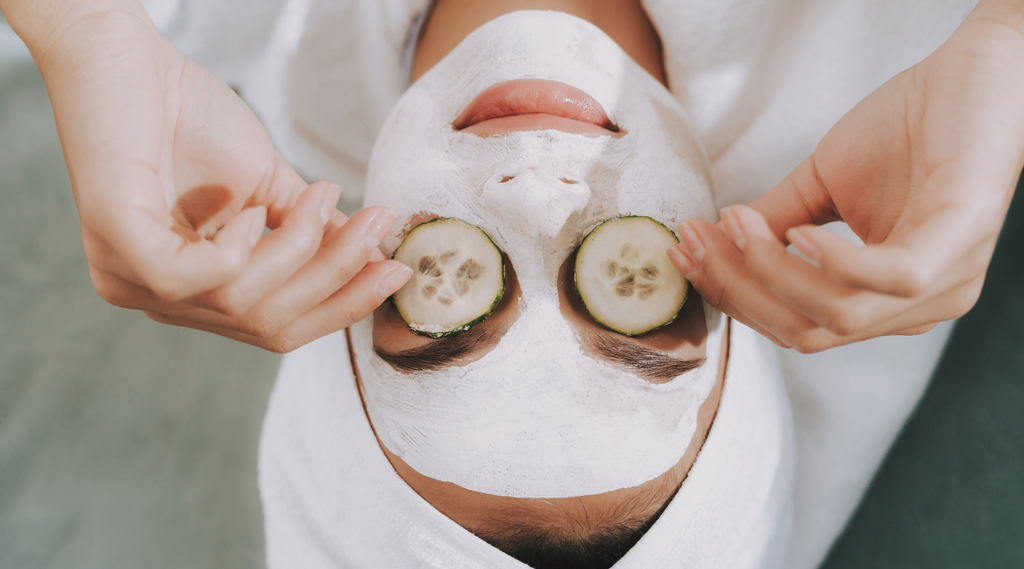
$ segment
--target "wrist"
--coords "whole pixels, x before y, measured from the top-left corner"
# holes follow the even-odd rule
[[[127,14],[142,18],[148,22],[148,16],[138,0],[0,0],[0,9],[13,30],[27,46],[41,68],[44,61],[74,48],[74,41],[66,41],[68,31],[77,27],[89,27],[91,20],[102,21],[106,15]]]

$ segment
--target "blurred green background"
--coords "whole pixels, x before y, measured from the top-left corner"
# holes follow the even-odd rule
[[[0,569],[45,568],[238,568],[263,566],[262,517],[256,482],[257,443],[263,415],[279,359],[275,356],[212,335],[154,324],[142,315],[107,305],[93,293],[80,243],[78,219],[44,87],[38,72],[0,20],[0,287]],[[1024,197],[1018,196],[1005,227],[981,301],[958,325],[928,392],[893,449],[852,521],[824,565],[830,569],[865,568],[1024,567],[1024,289]]]

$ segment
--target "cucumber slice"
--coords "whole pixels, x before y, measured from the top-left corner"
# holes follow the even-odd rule
[[[587,310],[598,323],[616,332],[629,336],[640,336],[673,322],[686,299],[689,287],[687,281],[670,262],[667,253],[668,248],[680,242],[675,234],[661,223],[649,217],[629,216],[606,220],[589,233],[578,249],[575,265],[576,288]]]
[[[393,258],[412,268],[414,274],[408,283],[393,296],[394,305],[402,318],[413,332],[435,338],[452,335],[465,330],[487,318],[497,306],[504,293],[504,262],[501,252],[483,230],[456,218],[444,218],[421,224],[411,230],[393,254]]]

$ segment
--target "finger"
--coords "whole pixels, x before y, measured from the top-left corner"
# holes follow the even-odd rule
[[[331,218],[325,231],[325,241],[330,238],[331,235],[342,227],[348,219],[346,216],[339,211],[335,211]],[[384,260],[387,258],[382,251],[378,247],[370,253],[369,262],[375,262]]]
[[[354,278],[344,287],[332,295],[324,302],[297,319],[273,338],[270,349],[274,351],[290,351],[315,339],[345,328],[365,318],[402,287],[412,276],[412,270],[399,262],[390,260],[372,264]]]
[[[900,330],[894,331],[891,335],[911,336],[924,334],[934,329],[938,324],[937,322],[929,324],[917,326]]]
[[[983,278],[979,278],[974,281],[960,285],[921,302],[912,309],[878,325],[867,331],[866,337],[898,334],[903,335],[912,335],[926,332],[940,322],[956,319],[966,314],[976,303],[981,291],[983,283]]]
[[[372,207],[359,212],[330,235],[315,256],[284,284],[261,300],[249,310],[236,318],[188,304],[163,302],[139,287],[99,274],[95,275],[97,290],[102,290],[101,296],[110,303],[123,307],[140,309],[210,325],[217,328],[239,332],[249,336],[268,338],[326,299],[355,277],[366,265],[373,252],[379,253],[378,244],[394,225],[395,217],[391,211],[381,207]]]
[[[194,320],[185,316],[168,314],[156,311],[143,310],[144,314],[153,321],[163,324],[198,330],[215,334],[234,340],[265,349],[265,345],[268,339],[249,335],[238,331],[217,326],[205,320]],[[196,308],[193,310],[202,310]]]
[[[825,272],[790,254],[770,230],[762,216],[753,209],[743,206],[730,206],[722,211],[723,220],[733,242],[743,252],[745,265],[753,277],[776,297],[803,316],[841,336],[856,334],[892,318],[915,307],[916,301],[841,286],[832,281]]]
[[[384,261],[369,266],[347,285],[284,329],[270,337],[259,337],[179,315],[170,315],[147,311],[145,315],[158,322],[201,330],[227,337],[277,353],[290,352],[316,339],[347,327],[367,316],[392,294],[402,287],[412,275],[411,269],[395,261]]]
[[[844,286],[908,298],[921,295],[930,289],[945,289],[970,281],[987,270],[999,228],[967,228],[962,212],[951,209],[936,211],[916,227],[904,227],[880,244],[858,247],[823,229],[804,226],[787,230],[787,237],[801,253],[820,264],[833,281]]]
[[[679,231],[683,238],[678,256],[670,252],[670,256],[684,274],[689,274],[693,285],[708,302],[781,346],[792,348],[803,353],[815,353],[829,348],[883,335],[921,333],[933,327],[935,322],[959,316],[975,302],[980,291],[981,279],[923,303],[914,309],[851,335],[842,336],[814,323],[786,306],[771,306],[779,300],[758,284],[745,269],[743,257],[727,237],[715,226],[701,220],[692,220],[682,225]],[[678,263],[677,258],[685,255],[687,259],[684,263]],[[691,250],[702,253],[699,262]],[[696,274],[691,268],[694,263],[698,266]]]
[[[176,300],[215,288],[237,278],[251,257],[252,249],[262,233],[267,209],[259,206],[243,210],[233,219],[211,240],[204,239],[199,235],[178,226],[171,219],[165,224],[157,223],[152,216],[141,215],[117,228],[108,227],[107,235],[101,235],[83,225],[83,244],[87,259],[91,265],[108,274],[115,275],[150,290],[161,299]]]
[[[269,294],[239,318],[236,328],[249,334],[264,337],[272,336],[297,318],[322,302],[355,278],[366,266],[374,252],[379,253],[378,245],[394,225],[396,218],[394,213],[384,207],[374,207],[361,210],[328,237],[316,255],[281,286]]]
[[[90,263],[88,268],[91,282],[98,295],[105,301],[115,306],[130,309],[145,309],[163,312],[169,310],[177,303],[163,300],[150,290],[113,274],[107,273]]]
[[[239,315],[247,311],[258,301],[286,281],[319,250],[324,234],[325,225],[330,220],[341,189],[322,181],[311,186],[303,193],[295,207],[278,228],[261,239],[253,251],[251,260],[237,279],[225,285],[185,300],[189,304],[205,308],[228,315]]]
[[[819,225],[841,219],[833,201],[819,175],[814,158],[810,156],[782,181],[769,191],[748,205],[764,217],[772,231],[780,240],[784,240],[786,230],[793,226],[810,224]]]
[[[695,219],[682,224],[680,233],[684,237],[679,252],[690,254],[690,260],[700,266],[696,275],[685,266],[681,272],[688,272],[695,277],[691,282],[705,300],[713,306],[784,347],[793,347],[797,340],[805,340],[801,335],[819,327],[813,322],[794,311],[751,277],[744,264],[743,255],[720,229],[706,221]],[[807,339],[815,344],[806,346],[808,350],[831,344],[826,342],[828,338],[819,336]]]
[[[755,287],[753,295],[740,287],[736,287],[749,297],[740,296],[733,306],[733,294],[726,292],[715,298],[724,288],[716,289],[711,280],[719,277],[729,282],[741,283],[743,278],[751,278],[743,271],[743,259],[738,253],[734,256],[717,254],[715,258],[704,257],[704,264],[709,266],[710,279],[700,267],[695,274],[691,267],[696,263],[689,249],[703,250],[704,245],[696,240],[713,242],[722,237],[716,227],[704,222],[689,222],[679,229],[684,241],[679,247],[688,258],[684,263],[676,262],[677,256],[669,254],[682,272],[690,274],[691,282],[709,302],[718,303],[722,310],[780,345],[809,353],[874,337],[897,334],[919,334],[934,328],[937,322],[948,320],[962,316],[977,302],[983,283],[982,277],[915,305],[913,309],[901,313],[889,319],[847,335],[837,334],[823,327],[814,325],[794,326],[781,319],[774,322],[767,320],[752,320],[742,312],[748,308],[745,301],[749,299],[756,306],[766,302],[766,298],[758,296]],[[785,316],[756,316],[756,318],[785,318]],[[728,247],[719,247],[718,250],[728,252]]]
[[[268,206],[268,217],[267,226],[272,229],[279,227],[298,205],[301,197],[306,190],[310,186],[275,149],[273,165],[260,188],[256,191],[253,197],[255,203],[260,203]],[[330,221],[326,222],[329,230],[332,224],[340,219],[339,226],[347,220],[346,216],[337,210],[337,199],[330,210]],[[311,185],[327,184],[335,185],[331,182],[321,180]],[[339,186],[337,190],[340,199],[341,190]]]
[[[705,293],[716,296],[716,292],[706,279],[685,243],[680,244],[669,248],[668,253],[670,260],[689,282],[692,287],[704,298]],[[715,308],[748,327],[753,329],[781,347],[789,347],[772,334],[759,326],[733,307],[725,300],[718,296],[715,300],[707,301]]]

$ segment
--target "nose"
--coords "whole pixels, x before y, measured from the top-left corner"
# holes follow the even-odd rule
[[[509,214],[518,214],[522,222],[535,229],[543,237],[554,238],[560,233],[572,215],[585,209],[591,198],[591,189],[583,180],[557,175],[534,168],[528,168],[511,174],[500,174],[493,177],[485,186],[485,192]]]

